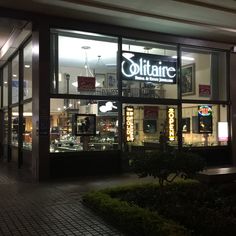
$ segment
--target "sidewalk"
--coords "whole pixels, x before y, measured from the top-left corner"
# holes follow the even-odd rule
[[[89,236],[96,235],[123,235],[119,231],[106,223],[99,217],[81,203],[81,199],[82,193],[92,189],[97,189],[109,186],[118,185],[122,183],[131,183],[137,181],[141,181],[135,176],[127,175],[112,177],[95,177],[75,179],[55,181],[46,183],[31,183],[29,178],[25,178],[18,170],[0,163],[0,235],[3,236],[7,235],[16,236],[38,235],[42,236],[51,235],[49,236],[60,235],[85,235]]]

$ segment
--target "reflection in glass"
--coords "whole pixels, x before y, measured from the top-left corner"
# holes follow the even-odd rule
[[[19,101],[19,55],[17,55],[12,61],[12,104],[20,102]]]
[[[11,132],[12,130],[11,139],[11,144],[14,146],[18,146],[19,129],[19,114],[18,105],[17,107],[13,107],[12,110],[12,122],[11,124],[12,128]]]
[[[24,100],[32,97],[32,42],[30,42],[24,49],[24,73],[23,90],[23,94]]]
[[[3,69],[3,106],[8,106],[8,68],[6,65]]]

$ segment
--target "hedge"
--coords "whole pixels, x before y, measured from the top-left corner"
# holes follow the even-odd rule
[[[150,210],[142,208],[124,201],[111,197],[103,191],[98,191],[94,192],[90,192],[83,196],[83,200],[86,205],[93,209],[97,212],[104,218],[124,232],[128,233],[129,235],[136,236],[159,236],[185,236],[190,235],[187,229],[171,220],[168,220],[162,217],[155,212],[151,212]]]

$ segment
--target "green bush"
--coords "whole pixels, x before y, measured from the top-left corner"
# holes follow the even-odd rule
[[[205,162],[203,160],[199,155],[188,152],[189,153],[182,152],[168,151],[164,152],[156,151],[140,153],[130,153],[129,156],[131,160],[131,165],[134,172],[140,177],[144,177],[151,176],[158,179],[161,186],[166,182],[171,182],[178,176],[185,178],[190,178],[194,177],[197,172],[203,170],[205,166]]]
[[[191,233],[193,235],[212,236],[210,235],[218,236],[227,235],[231,236],[236,235],[236,225],[235,212],[236,200],[233,205],[231,199],[228,195],[226,200],[222,191],[223,187],[214,187],[210,188],[195,181],[186,181],[184,182],[174,183],[167,185],[160,189],[158,185],[150,184],[130,188],[107,190],[110,195],[112,196],[150,210],[153,212],[158,212],[158,214],[168,219],[174,220],[177,223],[187,228]]]
[[[170,220],[160,217],[157,213],[149,211],[148,209],[144,209],[139,207],[117,199],[111,197],[107,194],[101,191],[99,192],[91,192],[87,194],[83,197],[84,202],[90,207],[94,209],[99,213],[105,218],[117,226],[122,230],[130,235],[139,236],[153,236],[181,236],[190,235],[186,229]]]

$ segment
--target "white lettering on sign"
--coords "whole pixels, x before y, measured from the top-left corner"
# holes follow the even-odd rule
[[[134,140],[134,108],[130,106],[129,107],[125,107],[125,118],[126,134],[126,141],[129,142],[133,142]]]
[[[163,64],[161,60],[155,64],[151,64],[151,60],[145,59],[141,57],[138,60],[136,57],[136,63],[132,58],[136,56],[134,53],[131,53],[125,52],[121,55],[125,58],[124,62],[123,60],[121,66],[122,73],[125,77],[130,78],[134,77],[135,80],[154,81],[158,82],[173,83],[173,80],[176,76],[176,68],[171,66],[161,65]]]
[[[168,108],[168,117],[169,133],[169,139],[170,141],[174,141],[175,139],[175,112],[174,108]]]

